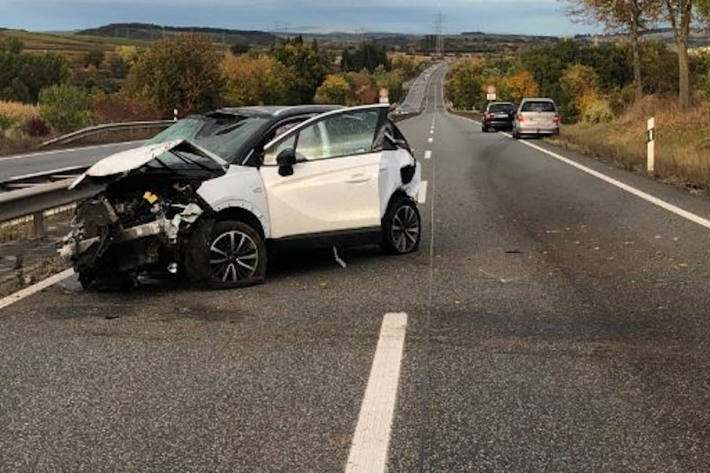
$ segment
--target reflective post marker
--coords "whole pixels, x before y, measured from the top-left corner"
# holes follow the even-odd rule
[[[174,121],[178,121],[178,110],[176,107],[173,112],[174,112]]]
[[[651,117],[648,121],[647,128],[647,171],[650,175],[654,173],[655,159],[655,118]]]

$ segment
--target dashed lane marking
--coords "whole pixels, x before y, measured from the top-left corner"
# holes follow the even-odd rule
[[[427,159],[431,159],[432,155],[432,151],[430,150],[426,150],[425,153],[424,158]]]
[[[396,401],[401,362],[406,332],[407,320],[407,313],[387,313],[384,317],[375,354],[345,470],[345,473],[385,473],[391,428]]]
[[[419,191],[418,194],[418,203],[422,205],[426,203],[426,199],[428,187],[428,181],[422,181],[420,185]]]

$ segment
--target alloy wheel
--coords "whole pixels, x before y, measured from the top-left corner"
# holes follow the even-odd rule
[[[410,205],[402,205],[395,213],[393,218],[391,227],[392,241],[395,248],[401,253],[405,253],[411,251],[417,244],[420,228],[420,223],[419,218],[415,210]]]
[[[233,230],[221,234],[214,239],[210,247],[210,267],[214,278],[223,282],[232,283],[247,280],[253,277],[257,269],[259,261],[259,252],[256,244],[249,235],[237,230]]]

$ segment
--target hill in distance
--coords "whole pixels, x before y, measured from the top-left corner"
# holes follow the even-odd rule
[[[252,30],[240,30],[206,27],[190,27],[166,26],[143,23],[115,23],[75,32],[77,35],[145,40],[155,40],[172,35],[183,33],[198,33],[209,37],[216,42],[232,44],[270,45],[275,41],[276,36],[268,32]]]

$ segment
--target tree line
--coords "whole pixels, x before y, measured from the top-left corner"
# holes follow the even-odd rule
[[[344,49],[340,55],[321,49],[316,40],[306,44],[301,36],[280,40],[267,49],[232,48],[230,54],[222,52],[207,38],[198,34],[183,34],[154,42],[150,48],[140,51],[133,46],[120,46],[110,53],[100,50],[90,51],[73,63],[58,54],[30,55],[22,53],[22,43],[11,38],[0,43],[0,124],[5,136],[10,128],[23,129],[21,121],[43,119],[50,128],[63,132],[95,122],[172,117],[173,109],[178,109],[180,116],[202,112],[221,106],[272,105],[288,105],[318,102],[342,104],[374,103],[378,100],[380,87],[390,89],[390,99],[397,102],[404,93],[403,84],[421,70],[422,61],[402,55],[390,57],[385,49],[370,41]],[[19,102],[39,105],[37,113],[32,107],[19,107],[12,104]]]

